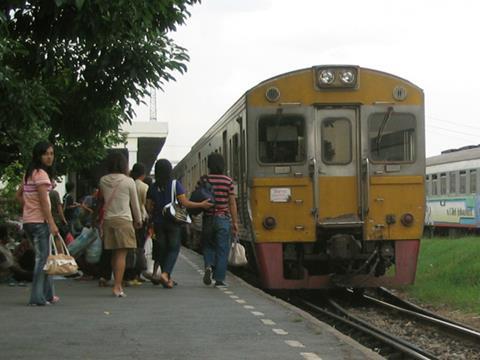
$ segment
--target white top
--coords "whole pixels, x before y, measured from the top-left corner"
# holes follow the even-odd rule
[[[135,183],[136,187],[138,196],[141,214],[142,220],[145,221],[148,217],[148,215],[146,209],[146,200],[148,188],[148,185],[141,180],[136,178]]]
[[[132,221],[132,213],[136,223],[142,221],[136,186],[133,179],[123,174],[110,174],[100,178],[99,186],[104,198],[104,203],[106,206],[105,219],[120,218]],[[110,200],[116,187],[114,198]]]

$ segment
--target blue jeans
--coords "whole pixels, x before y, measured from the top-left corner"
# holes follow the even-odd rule
[[[165,221],[164,223],[158,224],[154,224],[155,235],[155,239],[153,242],[152,256],[153,260],[159,263],[162,272],[165,272],[171,275],[180,251],[181,243],[181,239],[180,226],[171,222]]]
[[[52,277],[46,274],[43,269],[49,254],[49,239],[50,233],[49,226],[45,223],[29,223],[24,224],[24,228],[33,243],[35,254],[35,262],[33,274],[32,289],[29,304],[45,305],[47,302],[52,300],[54,295],[54,286]]]
[[[229,217],[221,216],[213,216],[205,217],[203,219],[202,232],[203,254],[205,267],[212,267],[214,271],[213,276],[214,280],[223,282],[225,280],[227,268],[228,258],[230,248],[231,234],[231,220]]]

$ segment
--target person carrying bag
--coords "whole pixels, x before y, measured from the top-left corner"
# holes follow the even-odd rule
[[[183,213],[184,208],[208,208],[212,206],[207,200],[198,203],[189,201],[185,195],[185,191],[182,185],[178,180],[172,179],[172,164],[166,159],[159,159],[155,165],[155,182],[149,188],[147,192],[147,207],[154,226],[155,238],[153,242],[152,257],[154,261],[154,266],[151,281],[155,284],[161,284],[167,288],[172,288],[176,283],[170,278],[179,253],[181,244],[180,233],[180,227],[182,223],[186,223],[189,218],[186,213]],[[161,273],[157,278],[157,273],[159,266],[161,269]]]

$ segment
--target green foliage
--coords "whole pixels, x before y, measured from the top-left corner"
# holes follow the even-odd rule
[[[138,103],[148,94],[148,89],[154,87],[161,88],[166,81],[174,80],[173,72],[185,73],[188,56],[185,49],[173,42],[167,34],[183,23],[189,15],[188,8],[199,0],[132,1],[128,0],[57,0],[53,1],[33,0],[7,0],[0,3],[0,151],[11,155],[3,167],[16,160],[24,161],[30,154],[30,147],[37,141],[45,138],[54,143],[58,169],[63,173],[69,170],[77,170],[94,164],[112,144],[123,142],[125,137],[119,133],[122,124],[131,121],[134,115],[133,104]]]
[[[4,182],[4,187],[0,191],[0,223],[7,218],[12,219],[20,214],[20,205],[16,202],[15,198],[15,194],[18,186],[21,182],[25,170],[21,163],[17,161],[15,161],[5,168],[5,172],[0,178],[0,180]]]
[[[440,305],[445,304],[468,311],[480,313],[480,263],[477,258],[480,253],[480,237],[467,237],[459,239],[435,238],[422,241],[415,285],[408,287],[408,291],[416,298],[422,301]]]

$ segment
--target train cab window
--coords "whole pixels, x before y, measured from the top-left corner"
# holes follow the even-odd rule
[[[351,125],[349,120],[345,118],[327,118],[322,121],[321,131],[322,147],[322,159],[325,164],[346,164],[350,163],[352,159],[351,130]]]
[[[296,163],[305,161],[305,121],[303,117],[298,115],[287,115],[281,114],[262,116],[259,121],[258,126],[258,132],[259,160],[263,163]]]
[[[477,186],[476,181],[477,183],[477,173],[476,169],[472,169],[474,170],[470,170],[470,193],[476,193]]]
[[[446,173],[441,173],[440,176],[440,193],[441,195],[445,195],[447,192],[447,177]]]
[[[437,176],[438,175],[434,174],[432,176],[432,195],[438,195],[437,182]]]
[[[391,111],[376,113],[369,116],[368,123],[370,154],[372,161],[385,162],[413,162],[415,158],[415,142],[416,122],[413,114],[403,113],[398,113]]]
[[[460,171],[459,191],[460,194],[465,194],[466,192],[466,171],[462,170],[464,171]]]

